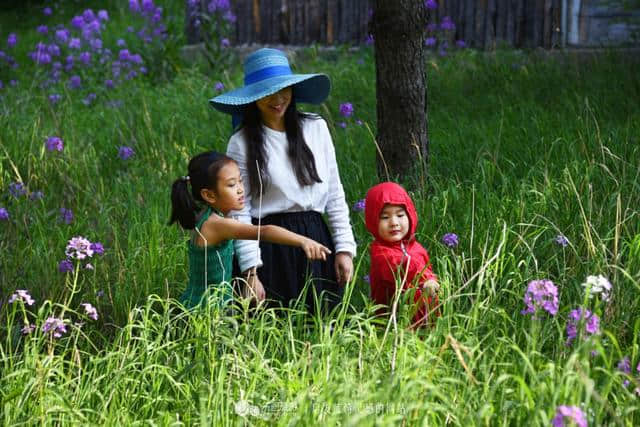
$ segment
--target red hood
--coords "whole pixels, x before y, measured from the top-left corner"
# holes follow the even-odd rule
[[[388,243],[380,239],[378,232],[378,225],[380,214],[385,204],[403,205],[409,218],[409,231],[403,240],[412,240],[416,232],[418,220],[416,211],[413,203],[407,192],[398,184],[391,182],[385,182],[372,187],[367,193],[365,203],[365,220],[366,226],[369,231],[375,238],[378,243]]]

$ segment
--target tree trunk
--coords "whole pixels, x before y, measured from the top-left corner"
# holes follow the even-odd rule
[[[424,173],[428,160],[428,144],[426,106],[427,98],[425,68],[425,41],[427,16],[423,2],[414,0],[374,0],[373,28],[376,68],[377,124],[377,140],[382,156],[378,152],[377,163],[379,177],[385,179],[406,178],[416,170]]]

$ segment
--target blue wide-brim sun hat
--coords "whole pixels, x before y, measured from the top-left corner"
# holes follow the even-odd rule
[[[268,48],[262,48],[249,55],[244,62],[244,86],[217,96],[209,100],[210,104],[219,111],[234,115],[242,114],[243,110],[246,105],[272,94],[290,86],[294,86],[294,98],[297,103],[304,103],[319,104],[327,98],[330,91],[330,78],[324,74],[294,74],[291,70],[287,56],[280,50]]]

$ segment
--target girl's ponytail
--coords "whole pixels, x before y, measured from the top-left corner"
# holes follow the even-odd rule
[[[188,185],[188,177],[182,177],[173,182],[171,194],[172,208],[171,218],[168,225],[170,225],[177,221],[185,229],[194,229],[196,220],[196,213],[198,207],[189,190]]]

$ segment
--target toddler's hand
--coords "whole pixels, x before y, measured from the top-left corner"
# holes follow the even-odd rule
[[[305,238],[301,246],[307,257],[312,260],[326,260],[326,256],[332,252],[329,249],[321,244],[309,238]]]
[[[434,297],[440,289],[440,285],[434,280],[427,280],[426,282],[421,285],[423,289],[429,296]]]

